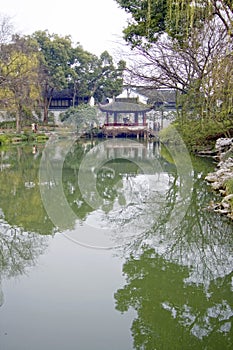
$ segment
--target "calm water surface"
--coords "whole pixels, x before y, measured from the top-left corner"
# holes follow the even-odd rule
[[[152,143],[144,143],[133,140],[79,141],[65,137],[53,138],[45,145],[12,146],[0,149],[0,350],[75,349],[86,350],[172,349],[233,349],[232,317],[233,313],[232,296],[233,283],[232,274],[232,223],[207,209],[209,202],[216,198],[203,180],[207,172],[213,170],[214,164],[208,159],[190,157],[184,148],[175,149]]]

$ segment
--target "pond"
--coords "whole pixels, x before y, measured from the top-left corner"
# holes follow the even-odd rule
[[[210,159],[190,156],[184,145],[177,147],[165,146],[158,143],[126,139],[78,140],[71,135],[54,135],[46,145],[18,145],[0,149],[0,340],[1,350],[78,349],[82,350],[177,349],[231,349],[233,345],[232,317],[233,313],[232,302],[233,279],[232,270],[232,222],[208,210],[209,202],[217,199],[203,179],[215,167]]]

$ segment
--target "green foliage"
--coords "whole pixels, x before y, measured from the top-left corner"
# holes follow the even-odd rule
[[[39,134],[35,136],[37,142],[40,143],[46,142],[49,138],[48,135],[44,134]]]
[[[101,54],[99,58],[96,56],[80,49],[81,48],[74,49],[74,63],[69,82],[69,87],[73,92],[75,97],[76,95],[83,96],[94,97],[96,101],[101,102],[104,98],[108,97],[112,97],[119,94],[122,90],[123,82],[123,74],[125,67],[125,62],[121,60],[118,63],[116,67],[114,63],[112,57],[106,50]]]
[[[71,38],[68,36],[63,37],[56,34],[51,34],[47,31],[38,31],[34,33],[32,37],[37,43],[40,54],[40,82],[42,89],[42,93],[41,100],[43,101],[44,117],[44,122],[48,122],[48,110],[50,103],[54,90],[61,90],[67,87],[68,83],[68,77],[70,74],[72,61],[72,57],[73,51]]]
[[[0,172],[0,206],[4,214],[5,220],[13,227],[22,227],[25,231],[36,232],[42,234],[53,234],[53,225],[49,219],[42,202],[41,197],[39,183],[39,170],[42,153],[38,146],[37,157],[33,152],[33,144],[22,145],[17,145],[8,147],[4,154],[1,154],[2,158],[1,159],[2,164],[10,164],[10,167],[6,167],[3,171]],[[28,182],[34,185],[30,189],[24,187]],[[15,193],[12,197],[12,189],[15,188]]]
[[[41,75],[44,84],[46,83],[45,89],[48,88],[52,88],[61,89],[67,87],[67,77],[69,73],[70,69],[71,60],[72,52],[72,42],[70,37],[68,36],[63,37],[56,34],[51,34],[47,31],[38,31],[33,34],[33,38],[37,41],[41,54],[40,59],[41,57],[41,70],[47,74]]]
[[[225,184],[226,192],[227,195],[233,194],[233,178],[232,178],[228,180],[227,180]],[[230,202],[232,210],[233,210],[233,198],[231,198],[229,202]]]
[[[146,38],[148,42],[156,42],[156,33],[161,33],[165,31],[165,23],[167,10],[167,6],[166,1],[160,0],[141,1],[139,0],[115,0],[126,12],[131,14],[132,18],[128,23],[128,27],[123,30],[125,40],[129,43],[134,47],[143,44],[143,38]]]
[[[73,106],[75,106],[77,97],[94,97],[97,101],[101,101],[105,97],[113,97],[121,92],[123,84],[123,73],[125,66],[124,61],[119,61],[116,68],[110,54],[106,51],[101,54],[99,59],[96,55],[84,50],[80,45],[73,47],[70,36],[62,37],[55,34],[50,35],[48,31],[37,31],[33,36],[37,42],[40,50],[40,73],[41,81],[44,110],[44,121],[48,123],[48,111],[51,99],[55,91],[61,91],[67,87],[73,96]]]
[[[15,120],[10,120],[12,121],[4,121],[0,122],[0,129],[15,129],[16,125],[16,124]]]
[[[15,133],[9,133],[0,135],[0,144],[1,146],[6,144],[13,143],[38,142],[38,143],[47,141],[49,137],[45,134],[35,134],[30,131],[26,130],[25,131],[19,134]]]
[[[132,48],[137,47],[137,54],[141,55],[142,59],[139,64],[129,68],[129,73],[136,82],[141,81],[146,85],[153,87],[161,87],[165,86],[176,89],[181,92],[177,105],[180,107],[177,122],[179,130],[187,144],[195,148],[203,143],[213,141],[216,135],[224,135],[229,136],[229,129],[232,128],[233,108],[232,94],[233,86],[232,43],[233,29],[232,24],[233,8],[229,1],[205,0],[188,1],[182,0],[148,0],[144,1],[122,0],[117,0],[118,4],[133,17],[128,26],[125,30],[125,38]],[[164,26],[162,31],[155,26],[159,22],[156,16],[158,7],[160,7],[160,12]],[[160,136],[167,141],[176,142],[168,129]],[[148,27],[153,34],[148,35]]]
[[[83,104],[76,107],[72,107],[66,110],[61,116],[61,121],[68,125],[70,125],[78,129],[79,130],[83,130],[92,128],[95,125],[93,124],[98,122],[97,117],[97,112],[95,107],[91,107],[90,105]]]
[[[185,42],[187,38],[191,35],[194,28],[199,28],[203,27],[206,19],[212,17],[212,6],[209,1],[201,0],[195,0],[195,2],[191,0],[180,0],[176,1],[170,0],[166,0],[167,5],[166,24],[166,32],[174,39],[178,40],[181,45]]]
[[[10,142],[10,138],[6,135],[0,135],[0,145],[2,145],[6,144]]]
[[[184,39],[188,37],[194,27],[198,27],[204,24],[204,19],[210,16],[211,10],[212,8],[208,1],[196,0],[195,3],[191,0],[180,0],[176,1],[170,0],[150,0],[144,1],[136,0],[115,0],[121,8],[131,15],[131,18],[128,22],[128,26],[123,31],[125,40],[133,47],[145,45],[145,41],[148,43],[155,43],[159,35],[165,32],[175,39],[182,43]]]
[[[207,146],[212,146],[214,148],[215,141],[220,137],[227,137],[231,135],[232,131],[230,127],[230,123],[225,125],[223,123],[212,120],[205,120],[204,122],[201,120],[188,120],[182,125],[178,125],[178,129],[184,141],[190,149],[197,150]]]
[[[0,65],[1,76],[0,83],[0,106],[2,110],[5,110],[14,115],[16,120],[16,128],[18,133],[20,131],[24,120],[24,117],[29,115],[34,108],[39,97],[40,91],[38,76],[38,66],[39,64],[37,47],[35,41],[28,37],[24,36],[14,35],[10,43],[5,44],[1,46]]]
[[[201,119],[189,120],[189,119],[182,122],[178,118],[177,120],[159,132],[159,136],[162,143],[176,144],[176,145],[180,143],[180,139],[182,139],[190,151],[200,151],[207,148],[214,148],[215,143],[218,138],[223,137],[228,137],[233,136],[233,130],[230,123],[223,124],[223,123],[212,120],[205,121],[204,124]],[[174,128],[178,132],[174,132]]]
[[[176,128],[177,124],[173,123],[167,127],[161,130],[160,129],[159,136],[160,140],[162,143],[179,144],[180,142],[180,138],[179,138],[177,133],[173,131],[175,126]]]

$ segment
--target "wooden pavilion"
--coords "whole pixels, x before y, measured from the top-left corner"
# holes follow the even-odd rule
[[[110,137],[131,136],[139,138],[140,137],[147,137],[148,133],[146,113],[154,107],[146,104],[139,103],[138,98],[115,98],[112,102],[104,105],[99,105],[99,109],[105,114],[105,121],[103,127],[103,133],[106,137]]]

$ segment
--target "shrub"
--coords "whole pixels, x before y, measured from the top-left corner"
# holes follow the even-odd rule
[[[174,123],[173,123],[168,126],[160,131],[159,134],[160,141],[165,144],[169,143],[174,144],[179,144],[180,142],[180,138],[176,137],[178,136],[174,129],[175,126],[176,128],[176,124]]]
[[[232,194],[233,194],[233,178],[232,178],[228,180],[227,180],[225,184],[226,189],[226,193],[227,195]],[[230,198],[230,203],[233,210],[233,197],[231,200]]]
[[[12,121],[4,121],[0,122],[0,129],[15,129],[16,125],[16,122],[13,120],[14,121],[10,120]]]
[[[10,138],[6,135],[0,135],[0,145],[2,145],[6,144],[10,142]]]

